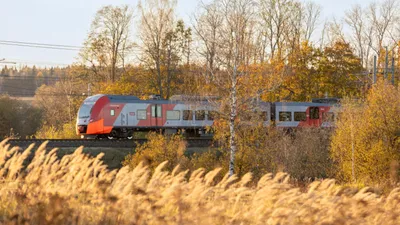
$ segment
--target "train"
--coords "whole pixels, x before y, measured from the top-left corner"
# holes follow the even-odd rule
[[[155,130],[159,130],[169,133],[175,133],[181,131],[191,135],[201,135],[205,133],[207,127],[211,127],[218,112],[218,107],[212,102],[216,102],[216,97],[208,97],[177,95],[165,100],[155,95],[146,100],[142,100],[135,96],[113,95],[100,94],[87,97],[82,104],[78,112],[76,126],[76,133],[84,138],[132,139],[135,132],[139,132]],[[260,113],[259,121],[260,119],[264,126],[274,126],[282,128],[309,127],[333,127],[337,114],[337,110],[334,103],[321,99],[311,102],[257,102],[257,109]]]

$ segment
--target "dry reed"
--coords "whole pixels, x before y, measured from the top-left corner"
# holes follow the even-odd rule
[[[247,174],[240,179],[236,176],[226,177],[219,181],[215,179],[221,169],[205,173],[202,168],[190,173],[176,168],[171,172],[164,171],[165,162],[159,165],[153,173],[141,163],[131,171],[126,166],[119,170],[110,171],[101,163],[100,156],[92,158],[82,154],[82,148],[77,149],[72,155],[67,155],[58,160],[56,150],[46,151],[44,144],[33,153],[33,146],[23,151],[17,148],[11,148],[4,140],[0,145],[0,224],[182,224],[383,224],[398,224],[400,212],[400,189],[396,188],[386,197],[375,194],[368,188],[357,190],[336,185],[334,180],[325,180],[313,182],[305,191],[294,187],[289,182],[290,178],[288,174],[281,173],[264,175],[255,186],[249,184],[252,179],[251,174]]]

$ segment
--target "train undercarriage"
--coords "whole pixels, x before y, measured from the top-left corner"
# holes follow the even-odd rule
[[[116,139],[126,139],[130,140],[136,138],[144,138],[148,132],[155,132],[163,134],[171,135],[176,134],[181,134],[186,137],[212,137],[213,132],[208,132],[203,128],[184,128],[186,129],[178,128],[126,128],[123,127],[119,128],[115,128],[108,134],[93,135],[81,134],[81,139],[107,139],[111,140]]]

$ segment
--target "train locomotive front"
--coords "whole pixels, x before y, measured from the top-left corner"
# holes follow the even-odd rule
[[[78,111],[76,127],[76,133],[82,137],[85,136],[90,135],[93,131],[93,125],[95,117],[93,114],[93,110],[98,100],[105,96],[101,95],[94,95],[96,96],[91,96],[85,99]],[[97,108],[101,107],[99,106],[101,105],[97,104]]]
[[[124,108],[129,102],[140,101],[140,99],[134,96],[100,95],[96,95],[87,98],[80,107],[77,120],[76,129],[77,134],[87,138],[92,137],[105,137],[111,139],[118,137],[122,137],[130,139],[133,137],[133,131],[126,128],[119,128],[124,125],[128,125],[128,117],[123,112]],[[117,135],[116,127],[119,127]]]

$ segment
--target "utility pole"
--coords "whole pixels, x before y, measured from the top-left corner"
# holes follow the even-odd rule
[[[383,72],[383,76],[384,80],[388,80],[389,78],[389,72],[391,75],[391,82],[394,86],[395,80],[395,61],[394,57],[392,57],[391,62],[391,67],[389,70],[389,54],[386,46],[385,66],[384,64]],[[377,56],[374,56],[373,69],[373,84],[376,84],[377,80],[377,75],[379,68],[377,64]]]

